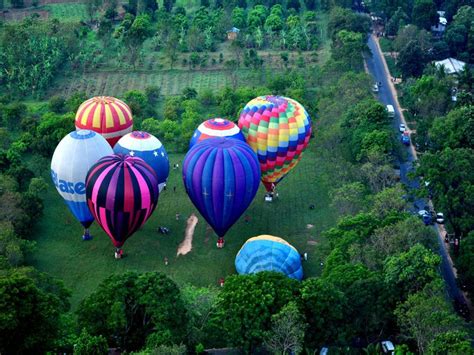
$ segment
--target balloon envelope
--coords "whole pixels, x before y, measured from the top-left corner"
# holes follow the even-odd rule
[[[260,236],[251,238],[247,240],[238,253],[235,260],[235,266],[239,274],[250,274],[265,271],[274,271],[282,273],[291,278],[302,280],[303,276],[303,271],[300,254],[293,246],[281,238],[268,235],[262,235]]]
[[[69,133],[61,140],[54,152],[51,163],[51,176],[58,192],[62,196],[70,210],[79,222],[86,228],[90,226],[95,219],[90,212],[86,200],[86,191],[85,186],[87,173],[91,166],[103,157],[113,153],[112,149],[102,136],[92,131],[86,130],[80,130]]]
[[[140,158],[123,155],[110,155],[101,159],[89,170],[86,180],[86,195],[89,208],[98,223],[111,239],[115,247],[121,247],[129,236],[145,223],[156,207],[159,195],[157,178],[152,168]]]
[[[114,147],[114,152],[117,154],[123,154],[141,158],[149,165],[153,168],[158,178],[159,190],[161,192],[167,180],[169,173],[169,161],[167,153],[161,142],[154,136],[146,132],[138,131],[134,131],[124,136],[118,141]]]
[[[276,184],[283,179],[288,172],[295,167],[301,158],[303,152],[308,144],[311,134],[311,120],[303,106],[293,99],[279,96],[261,96],[250,101],[241,112],[238,123],[247,142],[258,155],[263,182],[267,190],[271,191]]]
[[[236,124],[226,119],[218,118],[213,118],[201,123],[194,133],[190,141],[189,148],[191,148],[196,144],[201,141],[209,138],[221,137],[225,137],[238,139],[245,142],[245,138]]]
[[[258,189],[260,177],[260,173],[256,155],[248,145],[240,140],[225,138],[210,138],[194,146],[185,157],[183,165],[183,181],[187,192],[191,200],[201,214],[212,227],[219,237],[223,237],[227,231],[238,219],[251,203]]]
[[[124,135],[132,131],[133,125],[133,120],[130,108],[122,101],[113,97],[103,96],[98,96],[90,99],[81,104],[76,114],[75,125],[77,129],[86,129],[94,131],[102,135],[109,143],[113,147],[118,140]]]

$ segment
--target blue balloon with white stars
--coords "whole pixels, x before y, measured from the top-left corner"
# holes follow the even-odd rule
[[[159,191],[161,192],[166,184],[169,173],[169,161],[167,153],[161,142],[154,136],[146,132],[140,131],[134,131],[124,136],[118,141],[114,147],[114,152],[117,154],[123,154],[141,158],[142,159],[153,168],[158,177]]]

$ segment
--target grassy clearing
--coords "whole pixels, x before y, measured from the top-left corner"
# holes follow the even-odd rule
[[[86,4],[82,3],[56,3],[50,4],[38,8],[42,10],[47,10],[49,13],[49,18],[55,18],[64,22],[78,22],[87,18]]]
[[[113,258],[113,247],[109,239],[96,223],[92,226],[93,241],[85,242],[81,240],[82,230],[51,185],[44,200],[44,217],[39,221],[34,238],[37,242],[36,252],[31,258],[31,263],[37,268],[63,280],[72,293],[73,308],[77,307],[79,301],[95,289],[102,280],[112,273],[122,273],[129,270],[164,272],[179,284],[189,283],[200,286],[216,284],[219,278],[235,273],[234,264],[235,255],[246,239],[261,234],[272,234],[285,238],[301,252],[308,251],[309,261],[304,264],[306,277],[320,274],[320,263],[324,258],[325,242],[320,239],[320,232],[334,223],[336,216],[329,206],[327,171],[332,167],[316,155],[315,140],[305,155],[301,162],[279,186],[280,199],[271,204],[263,202],[264,189],[262,185],[247,213],[252,219],[247,224],[242,217],[226,235],[227,242],[224,249],[218,250],[215,245],[216,238],[213,232],[207,229],[205,220],[198,214],[199,222],[195,230],[192,253],[175,258],[178,245],[183,239],[187,215],[196,211],[186,195],[181,179],[181,171],[171,170],[167,189],[160,197],[158,208],[145,226],[127,241],[124,248],[127,257],[118,261]],[[161,225],[170,227],[171,233],[165,236],[157,233],[156,228]],[[182,161],[183,155],[171,155],[170,164]],[[170,264],[166,267],[163,261],[167,256]],[[175,217],[176,212],[182,215],[178,222]],[[313,211],[308,208],[313,203],[317,206]],[[307,224],[311,224],[315,227],[307,230]],[[177,192],[173,193],[173,186],[177,186]]]
[[[180,95],[185,87],[192,87],[199,91],[203,89],[209,88],[216,91],[225,87],[231,85],[231,79],[228,73],[223,71],[206,71],[202,70],[184,71],[172,70],[174,71],[148,72],[121,72],[117,71],[88,73],[74,78],[64,78],[59,80],[54,88],[53,93],[66,95],[66,96],[78,91],[84,91],[89,96],[103,95],[120,96],[127,91],[135,89],[143,91],[148,86],[155,85],[160,87],[162,95]],[[241,70],[239,74],[239,82],[244,83],[248,83],[250,72],[249,70]]]
[[[382,52],[392,52],[393,50],[393,40],[389,39],[385,37],[381,37],[379,40],[379,42]]]

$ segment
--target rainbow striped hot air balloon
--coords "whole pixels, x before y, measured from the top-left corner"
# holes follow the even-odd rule
[[[230,227],[236,222],[252,201],[258,189],[260,177],[260,173],[256,155],[247,144],[236,139],[224,138],[210,138],[194,146],[185,157],[183,165],[183,181],[188,195],[193,203],[219,237],[217,246],[221,248],[224,244],[223,237]]]
[[[121,248],[126,240],[130,236],[147,221],[157,205],[159,194],[157,177],[153,169],[140,158],[123,155],[110,155],[99,160],[89,171],[86,178],[86,195],[88,207],[98,223],[110,238],[117,249],[116,256],[121,255]]]
[[[133,127],[133,120],[130,108],[122,101],[113,97],[99,96],[90,99],[81,104],[76,114],[75,125],[77,129],[86,129],[94,131],[102,135],[109,143],[113,147],[118,140],[124,135],[132,131]]]
[[[226,119],[220,118],[213,118],[201,123],[194,133],[190,141],[189,147],[190,149],[197,143],[209,138],[220,137],[225,137],[238,139],[245,142],[245,138],[242,134],[238,126],[234,123]]]
[[[268,191],[272,192],[278,182],[282,180],[290,170],[294,168],[300,160],[303,152],[307,146],[311,135],[311,120],[303,106],[293,99],[279,96],[261,96],[250,101],[241,112],[238,124],[248,143],[257,154],[261,169],[262,181]]]
[[[303,270],[300,255],[296,249],[282,238],[268,235],[261,235],[247,240],[238,253],[235,260],[235,265],[236,269],[239,274],[250,274],[265,271],[274,271],[282,273],[291,278],[302,280],[303,276]]]

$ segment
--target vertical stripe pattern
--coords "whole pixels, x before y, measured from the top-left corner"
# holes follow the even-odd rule
[[[122,101],[113,97],[103,96],[98,96],[90,99],[81,104],[76,114],[75,123],[77,129],[86,129],[94,131],[104,136],[111,146],[113,147],[118,140],[124,135],[132,131],[133,125],[133,120],[130,108]]]
[[[261,96],[250,101],[241,112],[238,124],[247,142],[258,155],[262,177],[262,181],[269,192],[271,190],[270,186],[279,182],[292,169],[296,166],[308,144],[311,134],[311,120],[303,106],[293,99],[277,96]]]
[[[140,158],[121,155],[109,155],[98,161],[88,172],[86,180],[86,193],[88,206],[94,217],[103,230],[107,233],[116,247],[121,247],[127,239],[131,235],[146,222],[156,207],[159,195],[157,177],[153,169]]]
[[[247,240],[238,253],[235,260],[235,265],[236,269],[239,274],[250,274],[265,271],[273,271],[282,273],[291,278],[302,280],[303,276],[303,270],[300,255],[296,249],[282,238],[266,235],[251,238]]]
[[[186,155],[183,164],[183,181],[188,195],[193,203],[219,237],[223,237],[228,230],[239,218],[251,203],[258,189],[260,177],[260,171],[256,155],[247,144],[239,140],[228,138],[210,138],[195,145]]]

